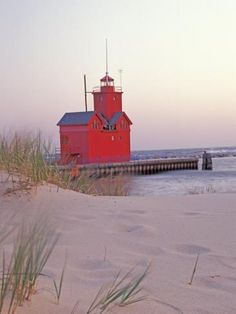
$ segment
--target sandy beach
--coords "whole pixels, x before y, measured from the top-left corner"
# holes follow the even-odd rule
[[[63,190],[51,185],[45,185],[26,193],[3,194],[10,183],[4,183],[5,178],[1,174],[0,203],[1,224],[14,214],[16,215],[10,222],[13,226],[30,216],[47,214],[60,234],[60,239],[43,273],[59,278],[67,254],[66,271],[59,305],[55,304],[52,282],[43,277],[39,281],[36,295],[34,295],[31,302],[26,302],[16,312],[22,314],[60,314],[71,313],[75,303],[79,300],[79,313],[84,313],[102,285],[111,282],[120,269],[125,273],[134,267],[134,273],[142,272],[149,263],[151,263],[149,272],[143,283],[144,293],[148,296],[147,300],[123,308],[117,307],[113,309],[113,313],[165,313],[170,314],[175,313],[200,314],[215,313],[223,314],[236,313],[236,230],[235,226],[236,216],[236,194],[205,194],[181,196],[131,197],[110,197],[90,196],[67,190]],[[188,284],[190,280],[196,258],[199,253],[199,259],[192,285]]]

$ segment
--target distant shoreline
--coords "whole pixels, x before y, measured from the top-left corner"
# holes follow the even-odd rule
[[[214,147],[206,148],[186,148],[155,150],[139,150],[131,151],[131,159],[133,160],[137,160],[142,158],[145,159],[157,158],[186,157],[198,157],[198,158],[202,157],[203,152],[205,151],[209,152],[212,156],[213,158],[228,157],[236,157],[236,146],[231,146],[233,147],[220,147],[212,148]]]

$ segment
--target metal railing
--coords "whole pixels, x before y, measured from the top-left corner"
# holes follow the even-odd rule
[[[111,86],[113,87],[115,92],[122,92],[122,87],[120,86]],[[101,86],[96,86],[95,88],[94,86],[92,93],[97,92],[101,92]]]

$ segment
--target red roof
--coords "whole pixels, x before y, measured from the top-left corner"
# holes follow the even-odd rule
[[[99,81],[104,82],[110,82],[115,80],[107,74]]]

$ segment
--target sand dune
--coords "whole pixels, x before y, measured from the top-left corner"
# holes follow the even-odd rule
[[[142,271],[151,261],[151,267],[148,275],[143,283],[145,292],[149,297],[148,301],[122,308],[115,308],[113,313],[166,313],[170,314],[175,313],[201,314],[214,313],[236,313],[236,200],[236,194],[216,194],[167,197],[107,197],[89,196],[71,191],[63,190],[58,191],[56,187],[48,185],[39,187],[30,193],[19,193],[7,195],[1,194],[0,211],[1,219],[5,219],[12,213],[17,213],[12,224],[16,224],[23,218],[27,219],[28,215],[47,212],[61,236],[58,244],[45,269],[45,273],[59,277],[64,261],[65,254],[67,254],[67,266],[60,304],[56,306],[54,296],[47,289],[54,290],[51,282],[44,278],[40,279],[37,294],[33,297],[32,302],[26,302],[23,307],[18,309],[18,313],[25,314],[35,313],[46,314],[53,314],[70,313],[75,303],[80,300],[80,314],[84,312],[102,284],[112,281],[114,277],[120,269],[127,271],[135,266],[135,272]],[[199,253],[199,260],[198,265],[192,285],[188,285],[196,258]],[[3,193],[3,182],[1,185]]]

